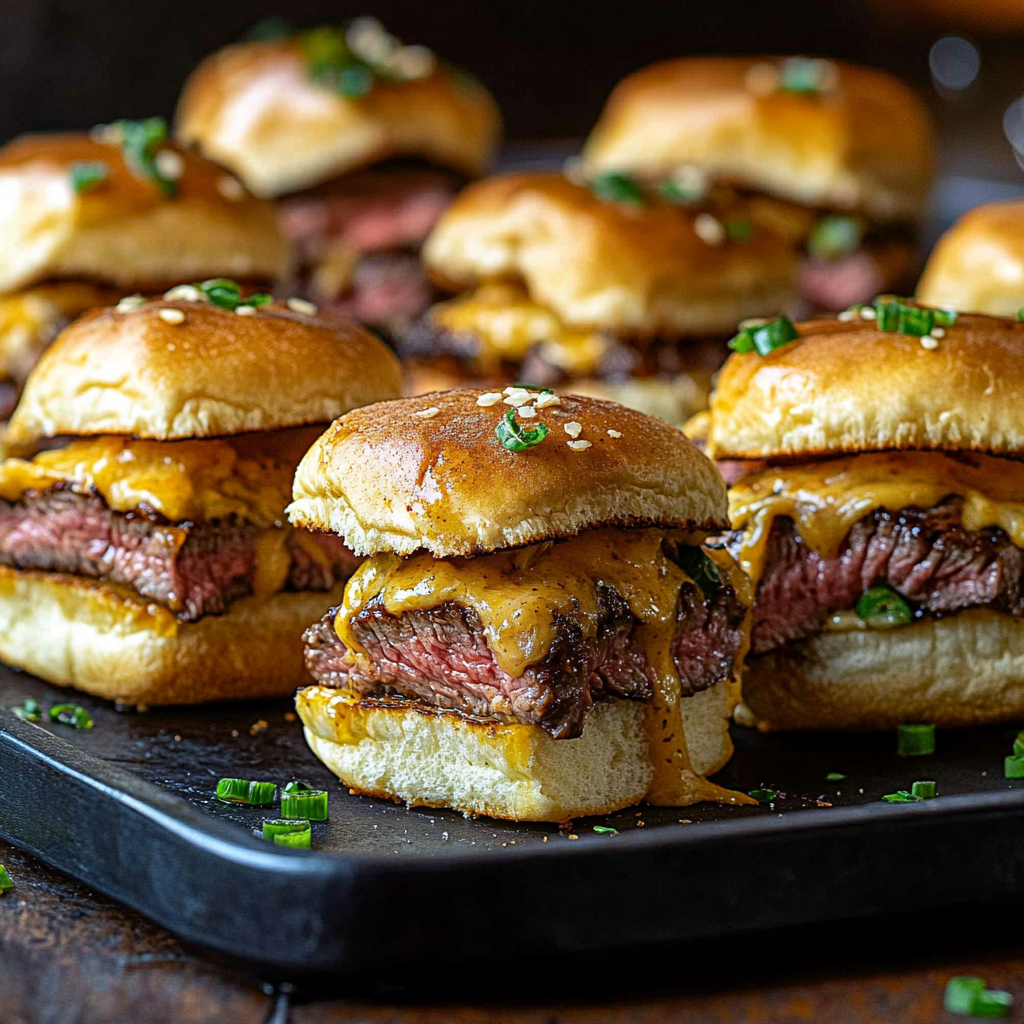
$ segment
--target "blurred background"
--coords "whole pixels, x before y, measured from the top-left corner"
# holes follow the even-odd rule
[[[1024,0],[790,0],[774,4],[732,0],[660,2],[656,0],[602,0],[598,3],[540,0],[439,0],[435,3],[307,0],[251,0],[241,3],[182,0],[160,5],[133,0],[0,0],[0,136],[4,140],[26,130],[86,127],[116,118],[171,114],[183,79],[206,53],[242,36],[263,18],[284,15],[296,28],[341,21],[360,14],[374,14],[405,41],[422,43],[476,73],[493,90],[505,113],[509,140],[557,143],[582,137],[592,125],[612,85],[627,72],[657,59],[691,53],[808,53],[847,58],[891,70],[916,86],[931,105],[941,136],[939,215],[944,221],[966,204],[1024,192],[1024,177],[1010,141],[1024,151],[1024,82]],[[970,199],[960,198],[967,177]]]

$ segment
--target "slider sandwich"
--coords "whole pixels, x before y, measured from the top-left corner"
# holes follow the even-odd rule
[[[9,417],[25,379],[47,345],[66,324],[89,308],[113,304],[127,292],[159,293],[179,281],[228,277],[257,286],[268,285],[290,274],[290,248],[277,228],[272,206],[249,195],[237,180],[200,157],[183,151],[167,140],[165,122],[156,118],[143,121],[122,121],[83,133],[22,136],[0,149],[0,420]]]
[[[64,446],[0,463],[0,660],[44,679],[124,703],[169,704],[289,694],[306,680],[300,638],[304,627],[340,589],[356,560],[335,538],[310,536],[287,526],[284,511],[298,458],[325,423],[354,407],[400,394],[401,371],[386,347],[358,326],[318,317],[303,301],[280,305],[221,281],[214,287],[178,286],[160,300],[133,297],[83,316],[59,335],[31,375],[8,429],[12,443],[31,447],[58,437]]]
[[[333,312],[389,329],[419,314],[430,301],[430,290],[418,261],[418,249],[436,219],[461,185],[489,167],[501,134],[501,116],[491,96],[476,79],[440,59],[424,46],[406,46],[387,32],[375,18],[362,17],[342,28],[321,27],[285,38],[238,43],[207,57],[187,82],[177,107],[177,137],[235,173],[256,195],[277,201],[282,227],[299,249],[305,285],[319,304],[330,303]]]
[[[724,212],[713,204],[683,204],[614,176],[588,182],[553,173],[525,173],[495,177],[469,186],[443,216],[425,244],[424,261],[435,282],[455,296],[436,304],[395,343],[408,362],[413,391],[465,385],[490,386],[523,380],[613,399],[677,423],[705,405],[710,378],[725,356],[725,343],[740,318],[778,314],[794,302],[795,257],[785,241],[768,228],[756,229],[736,206]]]
[[[909,721],[951,726],[1017,720],[1024,716],[1024,371],[1024,325],[1013,320],[954,313],[888,297],[838,316],[792,326],[781,322],[741,333],[712,395],[706,451],[715,459],[731,461],[738,476],[729,496],[733,532],[728,545],[756,586],[751,645],[744,676],[744,703],[761,727],[781,729],[884,729]]]
[[[365,561],[348,582],[343,600],[305,633],[306,663],[317,684],[300,692],[296,703],[312,750],[353,792],[502,818],[557,821],[618,809],[641,801],[680,807],[700,800],[750,802],[707,781],[732,755],[726,723],[737,697],[735,669],[746,647],[745,579],[727,554],[703,543],[726,523],[726,487],[717,471],[678,430],[614,403],[534,389],[508,388],[504,393],[461,390],[369,406],[339,419],[311,448],[298,467],[289,514],[292,524],[338,537]]]
[[[801,257],[801,295],[808,310],[839,310],[883,291],[911,288],[916,266],[916,248],[932,174],[932,133],[925,106],[906,85],[886,73],[845,63],[799,57],[780,58],[698,57],[661,62],[628,76],[615,88],[583,151],[583,166],[589,175],[617,172],[669,191],[698,197],[710,193],[749,201],[754,223],[770,225],[786,235]]]

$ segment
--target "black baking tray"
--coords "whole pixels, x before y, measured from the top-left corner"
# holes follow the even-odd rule
[[[638,808],[565,826],[501,823],[352,796],[310,755],[287,701],[134,712],[46,685],[29,676],[0,668],[0,836],[199,945],[248,963],[270,975],[355,977],[460,968],[573,953],[629,951],[690,940],[722,939],[779,928],[987,906],[1004,912],[1024,902],[1024,784],[1004,780],[1001,765],[1016,732],[1012,726],[941,733],[935,756],[909,759],[896,756],[894,735],[763,735],[737,728],[737,754],[718,780],[739,789],[772,788],[774,803],[752,808],[701,805],[684,809]],[[221,776],[307,781],[330,789],[330,821],[314,824],[313,852],[276,849],[254,834],[267,811],[218,805],[212,793]],[[93,730],[21,722],[7,710],[31,696],[47,707],[72,698],[93,713]],[[879,798],[924,778],[937,781],[939,798],[914,805],[890,805]],[[615,827],[619,834],[594,833],[594,825]],[[846,775],[840,783],[824,781],[830,771]]]

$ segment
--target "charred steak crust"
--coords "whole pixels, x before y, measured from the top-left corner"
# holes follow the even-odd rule
[[[370,661],[369,670],[351,663],[334,627],[335,608],[304,634],[307,670],[322,684],[347,687],[360,693],[398,695],[480,718],[539,725],[556,739],[574,738],[582,733],[585,710],[596,700],[615,698],[645,701],[653,697],[656,674],[639,642],[637,625],[624,598],[613,588],[601,584],[599,588],[599,622],[596,636],[585,639],[579,622],[570,614],[556,617],[556,638],[546,658],[515,679],[497,665],[476,612],[453,602],[396,616],[386,612],[379,598],[371,601],[354,617],[353,628]],[[706,600],[695,586],[687,585],[682,591],[672,653],[682,676],[683,695],[699,692],[728,677],[741,641],[744,611],[727,585]]]
[[[877,585],[889,586],[914,605],[919,615],[941,616],[971,606],[985,606],[1017,617],[1024,614],[1022,583],[1024,556],[1001,529],[991,528],[976,532],[965,531],[961,519],[962,502],[952,498],[931,509],[878,510],[858,521],[844,540],[836,558],[823,558],[805,546],[791,518],[777,518],[770,533],[764,569],[756,593],[751,651],[760,654],[820,632],[830,615],[853,608],[864,591]],[[732,534],[729,545],[737,545],[740,535]]]
[[[169,608],[183,621],[194,621],[205,615],[223,614],[233,601],[251,594],[257,566],[257,540],[260,530],[249,524],[226,520],[214,523],[170,523],[153,514],[113,512],[98,495],[83,495],[58,485],[44,491],[27,491],[18,502],[0,501],[0,564],[16,568],[68,573],[129,586],[141,595]],[[286,542],[291,561],[288,589],[324,591],[334,586],[336,570],[316,561],[290,535]]]

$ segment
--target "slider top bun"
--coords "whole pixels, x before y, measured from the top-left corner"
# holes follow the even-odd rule
[[[1024,303],[1024,200],[1011,200],[976,207],[965,214],[941,237],[930,257],[918,286],[918,299],[924,303],[997,315],[1015,316]]]
[[[731,355],[720,373],[713,397],[706,451],[715,459],[768,459],[907,449],[981,452],[1020,457],[1024,452],[1024,324],[1007,319],[963,314],[945,332],[934,348],[924,348],[921,337],[878,330],[874,321],[822,319],[796,325],[801,338],[762,357],[755,352]]]
[[[810,62],[806,59],[702,57],[678,59],[652,65],[625,78],[614,90],[585,147],[583,161],[593,171],[617,170],[665,178],[681,167],[694,166],[709,172],[709,176],[808,205],[861,210],[879,222],[919,219],[928,194],[932,160],[932,133],[926,109],[916,95],[895,77],[873,69],[831,61]],[[821,88],[800,92],[777,87],[789,68],[806,68]]]
[[[350,171],[393,158],[417,158],[474,177],[488,167],[501,136],[501,114],[487,90],[470,76],[437,60],[426,75],[399,82],[377,78],[367,93],[351,98],[314,78],[308,48],[315,33],[343,33],[341,29],[319,29],[290,39],[235,44],[208,57],[190,77],[179,101],[175,128],[181,142],[199,148],[206,156],[233,170],[257,196],[274,197],[310,188]],[[417,53],[430,55],[423,47],[415,47]]]
[[[135,303],[123,300],[120,306],[95,310],[75,322],[58,337],[30,376],[8,428],[8,440],[19,445],[58,435],[124,434],[158,440],[211,437],[329,422],[354,407],[399,396],[403,379],[398,361],[378,339],[355,324],[298,313],[280,305],[266,306],[247,316],[200,301],[156,300],[128,309]]]
[[[293,524],[339,534],[356,554],[431,552],[435,557],[465,556],[571,536],[587,529],[612,526],[676,528],[706,533],[727,524],[726,487],[716,468],[675,427],[614,403],[572,395],[558,395],[560,404],[537,409],[537,418],[520,420],[525,428],[541,422],[551,431],[542,441],[520,452],[508,450],[495,436],[495,428],[511,407],[499,400],[481,407],[477,400],[487,392],[461,389],[379,404],[350,413],[333,424],[310,449],[297,469],[289,515]],[[575,443],[590,441],[584,449],[570,447],[575,423],[581,428]]]
[[[159,158],[175,172],[173,198],[165,194],[155,180],[128,167],[120,144],[100,141],[86,133],[22,136],[0,149],[0,293],[14,290],[48,279],[84,279],[130,289],[161,288],[183,279],[200,279],[227,274],[242,280],[276,280],[286,276],[292,263],[289,246],[277,227],[274,209],[251,195],[233,178],[201,157],[164,142],[158,146]],[[72,175],[84,165],[94,165],[102,177],[92,186],[76,192]],[[117,129],[109,125],[95,135]]]
[[[793,298],[795,258],[790,246],[760,226],[746,241],[708,240],[699,233],[703,216],[724,236],[724,225],[709,215],[650,195],[642,205],[602,200],[590,188],[556,173],[522,173],[494,177],[468,186],[443,215],[424,245],[423,258],[431,274],[453,289],[472,287],[487,280],[521,280],[534,300],[555,312],[567,325],[614,330],[625,335],[646,336],[729,332],[742,317],[778,311]]]

